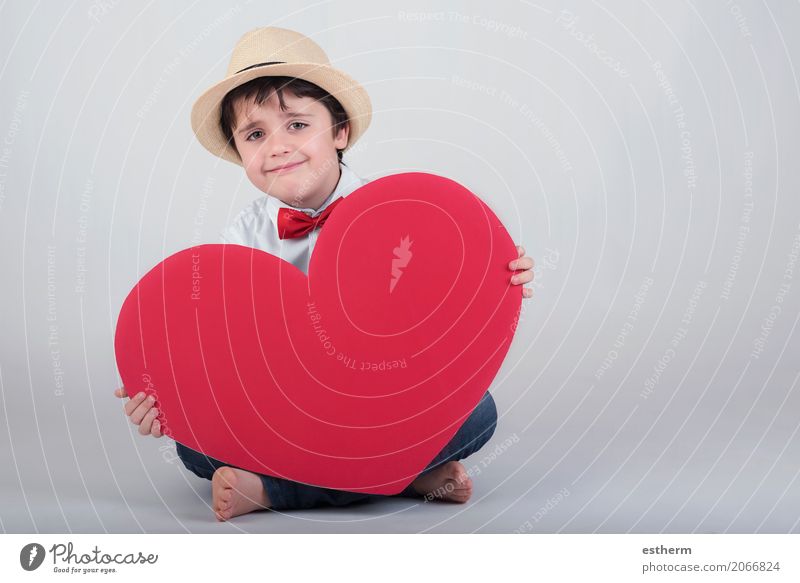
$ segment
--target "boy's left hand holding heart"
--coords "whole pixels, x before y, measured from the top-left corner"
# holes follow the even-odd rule
[[[518,258],[509,263],[509,269],[513,271],[518,271],[511,277],[511,283],[515,285],[519,285],[531,282],[534,278],[533,268],[535,263],[531,257],[523,256],[526,250],[521,246],[517,246]],[[533,294],[532,288],[523,288],[523,298],[531,298]]]

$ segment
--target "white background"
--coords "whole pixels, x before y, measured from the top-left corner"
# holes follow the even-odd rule
[[[796,3],[735,2],[406,2],[394,5],[338,0],[317,3],[97,2],[7,2],[0,6],[0,266],[1,526],[5,532],[364,531],[527,532],[798,532],[800,523],[798,414],[798,249],[800,242],[797,163],[800,95],[796,70],[800,8]],[[198,242],[216,242],[218,233],[246,203],[261,195],[238,166],[216,159],[197,144],[188,122],[191,105],[203,90],[224,76],[231,48],[244,32],[267,24],[295,29],[316,39],[337,65],[365,85],[375,106],[372,126],[345,161],[367,179],[408,170],[430,171],[460,181],[482,197],[537,262],[534,299],[527,300],[516,339],[493,387],[501,418],[494,440],[464,465],[481,467],[472,502],[460,508],[395,499],[351,509],[252,515],[222,526],[213,522],[207,483],[183,469],[169,440],[142,439],[121,414],[112,336],[120,304],[138,277],[165,256]]]

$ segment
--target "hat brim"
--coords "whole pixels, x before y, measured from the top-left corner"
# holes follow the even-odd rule
[[[230,76],[205,91],[194,103],[191,114],[191,125],[200,143],[213,154],[241,166],[242,162],[235,148],[228,143],[220,127],[220,109],[224,96],[233,89],[258,77],[287,76],[306,80],[317,85],[329,93],[340,102],[348,116],[350,126],[348,142],[345,150],[349,149],[366,130],[371,120],[371,101],[365,89],[349,75],[332,67],[315,63],[283,63],[253,68]]]

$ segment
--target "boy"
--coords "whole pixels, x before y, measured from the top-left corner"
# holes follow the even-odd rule
[[[342,161],[342,154],[364,133],[371,119],[371,103],[365,90],[346,74],[331,67],[323,50],[310,39],[293,31],[269,27],[245,33],[233,51],[227,77],[200,96],[192,110],[192,126],[201,144],[214,154],[244,167],[248,179],[266,195],[249,205],[222,234],[222,242],[255,247],[280,257],[306,272],[319,230],[340,200],[364,184]],[[188,469],[212,481],[212,507],[218,520],[223,521],[254,510],[307,508],[326,504],[339,506],[375,497],[371,495],[331,490],[253,473],[233,467],[176,443],[177,452]],[[497,416],[492,396],[487,392],[450,442],[402,494],[463,503],[471,497],[472,481],[459,461],[481,448],[494,432]],[[125,411],[142,435],[162,436],[154,401],[140,392],[125,404]],[[519,257],[509,263],[509,269],[519,271],[511,280],[516,285],[533,280],[533,261],[518,247]],[[125,387],[115,390],[116,397],[128,397]],[[523,297],[531,297],[531,290],[523,287]]]

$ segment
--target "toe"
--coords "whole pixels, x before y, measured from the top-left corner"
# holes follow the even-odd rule
[[[458,502],[462,503],[466,502],[471,498],[472,494],[472,488],[460,490],[454,493],[456,498]]]
[[[469,498],[472,494],[472,488],[460,488],[453,491],[453,495],[456,497],[464,497]]]
[[[472,490],[472,486],[470,485],[458,485],[454,487],[453,491],[458,493],[471,492]]]
[[[224,467],[220,469],[220,477],[226,487],[234,487],[236,483],[236,476],[234,472],[230,467]]]
[[[453,501],[459,503],[465,503],[471,498],[473,489],[472,479],[467,476],[461,483],[455,483],[450,498]]]
[[[447,471],[451,479],[459,480],[464,479],[468,477],[466,471],[461,463],[456,461],[452,461],[448,463]]]

